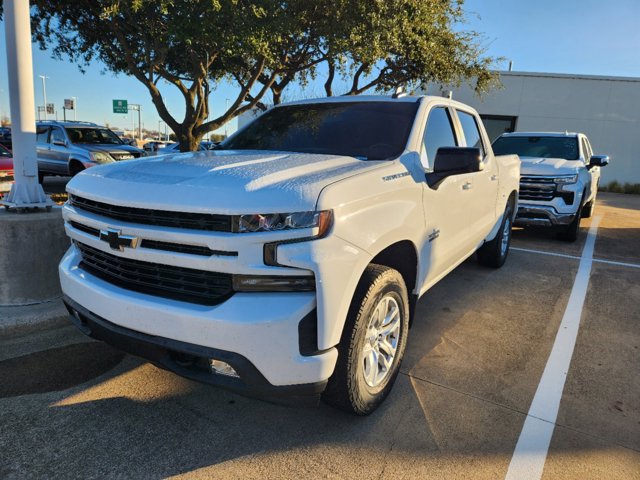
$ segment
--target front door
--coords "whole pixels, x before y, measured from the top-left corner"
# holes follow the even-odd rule
[[[437,281],[457,264],[464,254],[472,228],[473,214],[468,205],[472,204],[473,192],[469,187],[474,181],[474,173],[449,176],[432,188],[425,182],[423,188],[423,197],[426,228],[426,237],[421,253],[425,261],[420,264],[426,270],[421,272],[420,278],[424,279],[421,291]],[[435,106],[429,111],[421,148],[421,160],[426,173],[432,170],[436,154],[439,148],[461,146],[462,142],[455,130],[453,119],[454,111],[444,106]]]

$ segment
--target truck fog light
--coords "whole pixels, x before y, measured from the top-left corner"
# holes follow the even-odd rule
[[[233,377],[239,378],[239,376],[233,367],[231,367],[228,363],[215,359],[209,359],[209,365],[211,373]]]

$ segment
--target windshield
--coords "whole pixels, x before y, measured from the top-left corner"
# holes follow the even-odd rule
[[[248,126],[225,141],[219,148],[237,150],[247,149],[343,155],[372,160],[380,160],[394,158],[400,155],[405,148],[418,106],[418,102],[355,102],[351,103],[328,103],[285,106],[272,109],[258,118]]]
[[[493,144],[493,150],[496,155],[517,154],[522,157],[559,158],[570,160],[577,160],[579,157],[579,151],[577,137],[524,136],[507,136],[498,138]]]
[[[84,144],[123,144],[122,140],[113,132],[106,128],[97,128],[75,127],[66,127],[65,129],[72,143],[77,144],[77,143]]]

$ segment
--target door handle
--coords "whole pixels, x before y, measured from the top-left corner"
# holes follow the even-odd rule
[[[495,181],[498,179],[498,175],[495,174],[491,176],[490,179],[490,180]]]
[[[468,190],[472,188],[472,182],[468,181],[462,185],[462,189],[464,190]]]

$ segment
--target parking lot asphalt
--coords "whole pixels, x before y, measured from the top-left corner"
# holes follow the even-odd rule
[[[402,370],[392,393],[379,410],[365,418],[348,415],[324,405],[314,408],[285,407],[254,400],[183,379],[88,339],[71,326],[0,340],[0,478],[393,478],[506,478],[534,398],[544,393],[543,371],[556,368],[550,358],[576,279],[589,228],[593,219],[583,219],[580,238],[573,244],[560,242],[546,231],[516,230],[508,263],[499,270],[484,269],[471,258],[435,286],[419,302]],[[640,235],[640,197],[600,193],[595,215],[599,221],[577,337],[555,420],[550,422],[553,435],[542,457],[544,479],[640,478]]]

